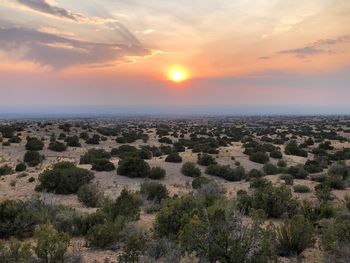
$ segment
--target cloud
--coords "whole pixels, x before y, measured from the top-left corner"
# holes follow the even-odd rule
[[[307,46],[305,47],[299,48],[287,50],[283,50],[278,53],[283,54],[292,54],[299,58],[304,58],[310,56],[312,56],[324,53],[329,53],[329,51],[328,51],[311,46]]]
[[[331,54],[338,53],[330,49],[333,46],[335,46],[342,43],[350,42],[350,37],[349,35],[345,35],[337,38],[330,39],[320,39],[304,47],[297,48],[293,49],[279,51],[278,53],[283,54],[292,54],[299,58],[304,58],[321,54]]]
[[[260,56],[262,57],[258,57],[258,59],[263,60],[267,60],[272,58],[269,56]]]
[[[68,37],[21,27],[10,27],[6,28],[0,28],[0,49],[7,51],[18,51],[15,53],[20,53],[20,58],[32,61],[41,65],[48,65],[56,69],[60,69],[74,65],[83,64],[104,64],[110,62],[128,62],[128,56],[144,56],[151,55],[152,51],[137,43],[125,44],[96,43],[84,41],[76,40]]]
[[[84,17],[79,14],[75,13],[74,13],[63,8],[58,7],[50,4],[44,0],[18,0],[16,1],[20,4],[36,11],[48,14],[55,16],[64,18],[76,21],[78,21]]]

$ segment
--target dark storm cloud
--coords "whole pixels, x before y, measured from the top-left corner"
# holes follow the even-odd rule
[[[17,0],[18,3],[34,10],[40,12],[68,19],[78,21],[82,16],[78,14],[71,12],[67,10],[66,9],[51,5],[44,0]]]
[[[148,55],[152,52],[141,45],[127,44],[119,44],[97,43],[81,41],[48,33],[41,32],[37,30],[20,27],[10,27],[8,28],[0,28],[0,49],[7,51],[12,51],[17,50],[22,54],[22,58],[43,65],[49,65],[56,69],[63,68],[79,64],[97,64],[115,61],[126,62],[128,56],[143,56]]]

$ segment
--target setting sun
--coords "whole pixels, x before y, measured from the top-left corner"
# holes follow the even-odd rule
[[[173,68],[169,70],[168,75],[169,80],[173,81],[174,82],[181,82],[187,79],[188,79],[188,74],[186,70],[182,68],[176,67],[178,68]]]

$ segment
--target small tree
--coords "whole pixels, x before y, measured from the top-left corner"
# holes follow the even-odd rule
[[[130,158],[126,158],[119,161],[119,165],[117,169],[117,173],[120,175],[131,177],[133,178],[138,177],[148,177],[150,173],[150,168],[149,164],[142,159],[141,158],[133,157],[128,157]]]
[[[66,252],[69,245],[70,241],[68,234],[64,233],[60,233],[55,230],[51,224],[44,224],[46,225],[39,226],[36,230],[34,236],[36,240],[36,245],[34,250],[41,263],[50,263],[63,262],[64,256]]]
[[[165,158],[165,162],[180,163],[182,162],[182,158],[177,152],[173,152],[171,153]]]
[[[159,167],[152,167],[150,171],[149,178],[152,179],[159,180],[164,178],[166,174],[166,172],[163,168]]]

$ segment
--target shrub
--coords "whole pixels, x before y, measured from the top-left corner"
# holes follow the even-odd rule
[[[155,182],[143,182],[145,183],[141,184],[140,192],[142,196],[144,196],[147,200],[159,202],[163,199],[167,198],[168,197],[168,193],[167,188],[163,185],[159,183]]]
[[[333,199],[331,192],[331,188],[326,184],[324,183],[322,183],[315,186],[315,190],[317,199],[322,202],[326,202]]]
[[[247,180],[249,180],[253,178],[260,178],[266,175],[265,174],[263,171],[257,169],[253,169],[250,171],[249,172],[246,177]]]
[[[77,193],[79,187],[90,182],[95,176],[89,171],[85,169],[76,167],[73,163],[67,162],[61,162],[56,164],[50,169],[46,170],[42,173],[39,176],[40,185],[37,186],[36,190],[40,191],[45,190],[49,192],[53,192],[57,194],[68,194]]]
[[[263,169],[266,175],[274,175],[278,173],[279,171],[277,167],[277,166],[274,165],[270,163],[266,163],[263,167]]]
[[[297,185],[293,186],[293,188],[294,192],[299,193],[309,193],[311,191],[309,187],[305,185]]]
[[[304,168],[307,172],[312,173],[319,173],[323,171],[323,168],[320,163],[316,160],[307,160],[304,166]]]
[[[285,154],[289,155],[293,155],[297,156],[306,157],[308,156],[308,153],[304,150],[298,147],[297,142],[293,140],[287,144],[285,148]]]
[[[152,167],[149,174],[149,178],[152,179],[159,180],[164,178],[166,174],[166,172],[163,168],[159,167]]]
[[[165,158],[165,162],[180,163],[182,162],[182,158],[177,152],[173,152],[171,153]]]
[[[0,176],[12,174],[13,172],[13,171],[12,167],[6,164],[4,166],[3,164],[0,168]]]
[[[279,160],[277,164],[278,167],[286,167],[287,165],[287,163],[283,160]]]
[[[76,135],[68,137],[67,138],[66,136],[65,141],[67,145],[67,146],[72,147],[81,147],[81,143],[79,141],[79,137]]]
[[[349,168],[345,165],[347,164],[340,162],[336,162],[338,163],[334,163],[328,170],[328,174],[331,176],[340,176],[344,179],[346,179],[347,178],[349,173]]]
[[[284,180],[286,185],[293,185],[294,177],[292,175],[288,174],[284,174],[279,177],[281,180]]]
[[[200,165],[204,166],[208,166],[212,164],[216,164],[217,163],[215,159],[215,158],[208,154],[204,153],[202,154],[198,154],[198,155],[197,159],[198,157],[197,163]]]
[[[67,146],[64,144],[58,141],[55,141],[50,143],[48,148],[53,151],[58,152],[62,152],[66,150]]]
[[[281,152],[278,150],[274,150],[270,152],[270,156],[271,158],[280,159],[283,157]]]
[[[253,188],[265,187],[270,184],[272,183],[267,180],[268,179],[262,178],[252,178],[254,179],[250,180],[250,187]]]
[[[40,140],[34,137],[30,138],[29,139],[28,137],[27,142],[25,146],[26,150],[31,151],[38,151],[43,149],[44,145],[44,143]]]
[[[202,187],[202,186],[207,184],[211,182],[212,181],[208,178],[203,176],[201,176],[194,178],[194,180],[192,182],[192,188],[194,189],[198,189]]]
[[[138,220],[139,218],[140,211],[139,206],[140,202],[136,195],[125,189],[123,189],[120,195],[116,200],[115,202],[111,202],[106,204],[103,208],[103,211],[107,214],[109,219],[113,221],[117,219],[119,217],[123,217],[128,220],[131,221]]]
[[[101,207],[104,201],[104,197],[103,193],[96,184],[85,184],[80,187],[77,194],[78,200],[82,203],[88,207]]]
[[[30,177],[28,180],[29,183],[31,183],[35,181],[35,178],[34,177]]]
[[[24,161],[28,166],[32,167],[37,166],[41,162],[43,158],[39,153],[38,151],[27,151],[24,156]]]
[[[290,189],[284,185],[276,187],[271,185],[272,184],[268,184],[264,187],[260,187],[256,188],[250,202],[251,208],[258,209],[262,209],[268,217],[277,218],[281,217],[284,214],[292,215],[296,210],[297,206],[297,202],[293,198]]]
[[[110,171],[115,170],[115,168],[114,164],[107,159],[96,159],[92,165],[92,170],[99,171]]]
[[[120,218],[118,220],[114,221],[108,221],[104,223],[94,225],[94,226],[90,228],[86,236],[87,241],[89,246],[101,248],[107,248],[111,246],[115,243],[120,239],[120,233],[125,225],[124,221]]]
[[[277,229],[277,247],[278,253],[282,256],[300,255],[305,249],[313,245],[314,241],[314,231],[313,227],[308,220],[301,215],[295,215],[292,219],[285,221],[283,225]]]
[[[34,263],[35,259],[33,255],[32,256],[31,246],[29,242],[21,243],[20,241],[14,240],[10,240],[9,244],[5,244],[5,242],[1,241],[0,242],[0,262],[5,263]]]
[[[187,162],[183,164],[181,171],[185,176],[194,177],[199,177],[201,174],[201,172],[199,168],[194,165],[196,164],[189,162]]]
[[[89,149],[88,152],[81,156],[80,160],[80,164],[94,164],[97,160],[102,159],[108,159],[111,157],[110,153],[109,153],[102,149]]]
[[[294,176],[294,178],[299,179],[303,179],[307,178],[308,174],[308,172],[304,169],[303,165],[295,165],[297,166],[293,166],[289,167],[288,172],[290,174]]]
[[[140,262],[139,260],[144,251],[146,247],[145,241],[144,237],[140,234],[136,232],[132,232],[128,234],[128,236],[125,242],[123,251],[121,255],[119,255],[118,259],[120,263],[125,263]]]
[[[340,190],[344,190],[346,187],[346,183],[341,176],[329,176],[331,177],[327,177],[324,183],[328,185],[330,187],[334,189]]]
[[[38,258],[43,262],[52,263],[59,262],[63,262],[64,256],[68,248],[70,241],[68,234],[64,233],[59,233],[54,229],[52,225],[48,224],[40,226],[36,229],[34,236],[36,240],[36,245],[34,250]]]
[[[148,177],[150,173],[150,168],[149,164],[142,159],[141,158],[133,157],[129,157],[119,161],[119,165],[117,169],[117,173],[120,175],[127,176],[132,178],[139,177]]]
[[[16,173],[17,172],[20,172],[25,171],[27,167],[26,168],[26,164],[23,162],[19,163],[18,163],[15,168]]]
[[[250,161],[258,163],[264,164],[269,161],[269,158],[267,154],[263,152],[257,151],[259,152],[252,153],[249,158]]]
[[[210,165],[207,167],[205,172],[210,175],[221,177],[229,181],[240,181],[245,175],[245,171],[243,167],[241,166],[239,166],[234,169],[229,166],[221,165],[215,164],[217,165]]]

